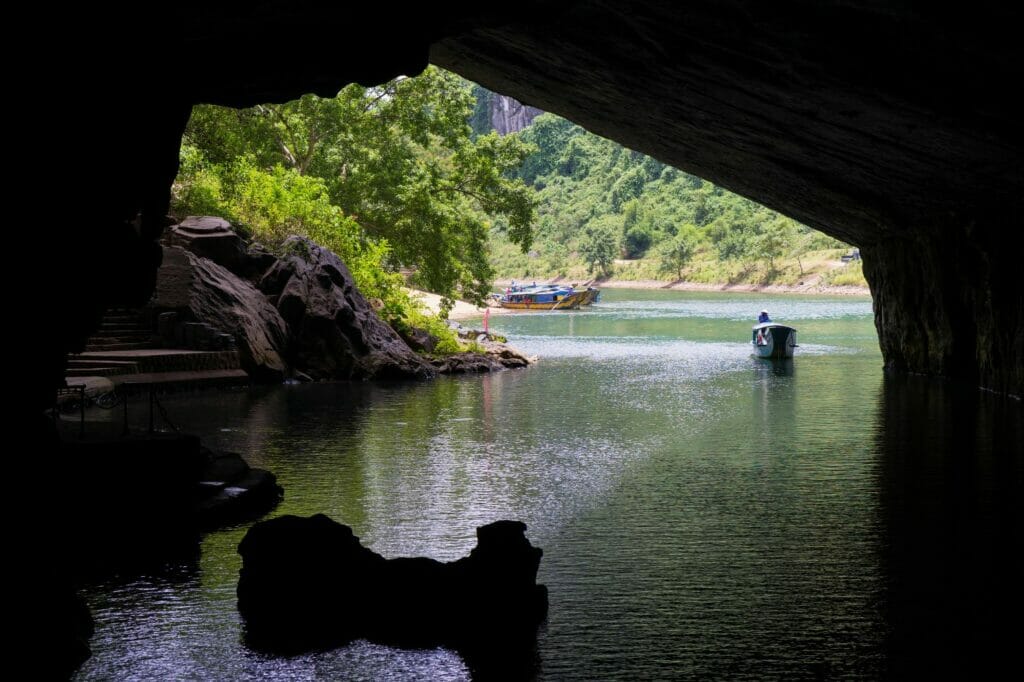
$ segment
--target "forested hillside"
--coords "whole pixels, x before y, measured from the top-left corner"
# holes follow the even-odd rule
[[[497,229],[491,244],[498,276],[524,278],[613,276],[619,279],[684,279],[699,282],[797,283],[813,279],[824,283],[864,285],[859,262],[834,270],[841,255],[851,247],[746,199],[593,134],[553,114],[543,114],[516,136],[537,149],[525,159],[518,176],[537,189],[538,209],[534,245],[527,254],[510,247]]]

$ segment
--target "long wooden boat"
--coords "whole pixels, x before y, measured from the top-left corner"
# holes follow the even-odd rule
[[[752,326],[752,344],[756,355],[765,358],[792,358],[796,346],[796,329],[783,325],[769,322]]]
[[[502,294],[493,294],[492,299],[495,304],[505,308],[529,310],[560,310],[577,309],[583,306],[592,304],[599,299],[599,290],[590,287],[586,289],[576,290],[570,287],[561,287],[554,285],[541,285],[518,288]]]

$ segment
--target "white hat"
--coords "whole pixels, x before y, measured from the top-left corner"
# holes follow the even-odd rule
[[[767,313],[768,311],[765,309],[763,309],[759,312],[763,313]]]

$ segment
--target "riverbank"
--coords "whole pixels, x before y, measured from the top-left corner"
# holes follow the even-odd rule
[[[488,307],[479,307],[469,302],[457,300],[448,315],[448,320],[459,321],[482,316]],[[411,289],[406,289],[412,298],[419,301],[425,307],[435,314],[439,312],[441,296],[421,290]],[[498,307],[489,307],[491,316],[492,315],[508,314],[511,310]]]
[[[657,289],[683,291],[725,292],[738,293],[793,294],[831,296],[871,296],[870,288],[857,286],[825,286],[814,282],[801,285],[790,285],[739,283],[735,284],[725,283],[712,284],[681,281],[598,279],[583,281],[577,281],[566,278],[555,278],[550,280],[538,279],[537,284],[573,284],[576,288],[590,286],[608,289]],[[457,301],[447,317],[452,321],[461,321],[482,316],[487,308],[464,301]],[[407,289],[408,293],[433,313],[440,312],[441,296],[420,290]],[[516,311],[492,305],[489,309],[491,315],[503,315]],[[497,280],[494,284],[495,289],[502,289],[511,285],[512,280]],[[522,279],[516,282],[522,284]]]
[[[746,283],[703,283],[680,281],[640,280],[595,279],[584,281],[571,281],[566,278],[555,278],[550,280],[538,280],[537,283],[546,283],[573,284],[578,287],[593,286],[599,288],[656,289],[687,291],[710,291],[740,293],[747,292],[777,294],[794,294],[844,296],[871,296],[869,287],[851,286],[827,286],[812,282],[801,285],[760,284]],[[511,280],[497,280],[494,286],[502,288],[511,284]]]

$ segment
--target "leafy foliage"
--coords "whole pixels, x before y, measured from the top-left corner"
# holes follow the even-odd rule
[[[659,251],[661,270],[665,272],[674,272],[678,279],[683,279],[682,270],[694,256],[703,239],[696,227],[691,224],[685,224],[677,230],[676,235],[662,242],[659,246]]]
[[[473,138],[467,121],[475,106],[469,84],[452,74],[431,67],[417,78],[398,78],[378,87],[347,86],[333,99],[308,95],[286,104],[267,104],[240,111],[210,106],[196,107],[186,133],[183,156],[192,162],[182,164],[177,211],[219,213],[250,226],[256,235],[274,245],[290,233],[301,233],[320,241],[346,259],[365,252],[377,258],[377,267],[393,274],[400,266],[415,270],[414,282],[451,300],[456,296],[480,302],[486,297],[493,275],[487,250],[492,220],[501,219],[506,238],[524,250],[531,246],[534,211],[533,190],[513,175],[533,148],[514,135],[502,138],[493,133]]]
[[[612,265],[619,249],[619,228],[615,216],[606,215],[589,222],[584,229],[580,240],[579,251],[581,256],[585,262],[589,263],[592,269],[606,276],[610,274]]]
[[[545,113],[517,135],[539,150],[524,160],[519,177],[536,188],[538,199],[536,242],[530,255],[516,253],[498,241],[492,242],[496,272],[505,277],[582,277],[589,271],[607,272],[612,261],[607,254],[607,243],[614,241],[619,257],[630,260],[616,265],[616,277],[684,277],[704,281],[799,281],[811,263],[824,270],[846,245],[746,199],[591,133],[559,117]],[[827,250],[838,251],[832,258],[818,253]],[[498,222],[494,234],[501,235],[503,227]]]

